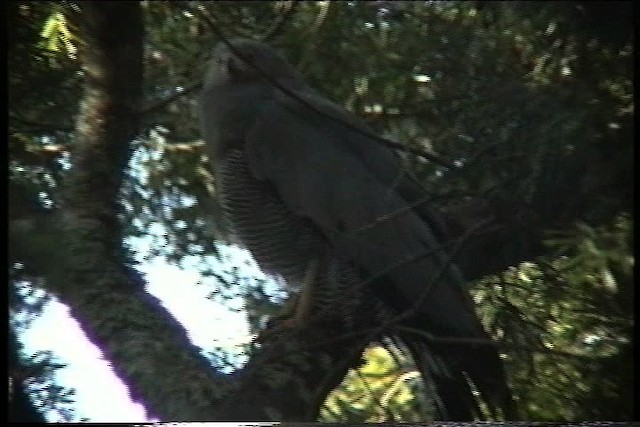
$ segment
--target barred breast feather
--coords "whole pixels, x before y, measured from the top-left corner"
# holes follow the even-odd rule
[[[279,199],[274,190],[267,184],[258,180],[251,175],[244,154],[241,150],[230,150],[220,164],[218,177],[221,189],[221,203],[224,211],[240,241],[246,246],[265,273],[280,276],[292,287],[297,287],[304,278],[305,270],[312,259],[319,259],[322,251],[322,241],[316,230],[302,218],[293,215]]]

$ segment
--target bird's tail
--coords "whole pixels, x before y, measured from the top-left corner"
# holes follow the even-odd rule
[[[404,331],[399,337],[411,354],[418,369],[421,373],[433,404],[435,415],[439,420],[460,421],[467,421],[490,418],[512,420],[515,416],[511,393],[507,384],[503,365],[495,345],[435,343],[425,337]]]

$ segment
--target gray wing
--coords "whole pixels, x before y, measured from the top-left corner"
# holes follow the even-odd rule
[[[391,151],[354,130],[312,111],[305,110],[293,100],[276,99],[264,106],[246,137],[246,153],[250,168],[256,177],[272,184],[285,205],[295,213],[311,220],[323,233],[338,255],[352,261],[372,278],[384,279],[393,284],[398,295],[399,306],[406,308],[423,296],[427,285],[431,286],[421,308],[422,312],[430,318],[434,328],[455,329],[456,335],[474,336],[478,326],[465,294],[458,285],[447,281],[446,254],[437,250],[438,244],[429,226],[417,211],[407,207],[415,200],[407,200],[409,182],[397,157]]]
[[[422,194],[416,184],[406,175],[398,158],[392,151],[351,128],[306,108],[293,99],[276,98],[264,104],[245,136],[245,152],[251,173],[258,179],[268,182],[275,190],[279,199],[295,214],[309,219],[329,243],[337,258],[351,262],[364,274],[376,293],[386,303],[401,313],[418,303],[416,312],[402,324],[435,336],[489,339],[478,319],[468,295],[461,285],[461,277],[439,245],[428,220],[427,209],[411,209],[410,205]],[[479,416],[480,411],[467,380],[471,379],[493,414],[499,407],[508,415],[511,401],[502,365],[496,349],[491,346],[456,346],[435,344],[415,335],[399,333],[426,379],[433,381],[436,409],[443,419],[468,420]],[[327,101],[321,100],[314,105],[324,112],[347,121],[353,126],[362,128],[357,119]],[[313,96],[300,95],[313,102]]]

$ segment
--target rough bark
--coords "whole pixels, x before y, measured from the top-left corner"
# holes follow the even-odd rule
[[[64,274],[48,275],[50,289],[69,305],[72,314],[90,338],[102,349],[117,375],[128,384],[132,398],[144,402],[150,413],[164,419],[188,420],[207,419],[211,413],[212,402],[217,390],[218,377],[196,347],[190,343],[186,332],[157,299],[146,293],[143,280],[128,266],[122,241],[122,229],[119,223],[117,197],[125,167],[129,159],[130,144],[136,135],[142,92],[142,54],[143,26],[140,4],[136,2],[80,2],[81,12],[78,16],[85,43],[81,53],[85,82],[85,87],[76,128],[76,141],[71,153],[72,167],[66,179],[62,204],[55,214],[54,222],[64,239],[58,242]]]

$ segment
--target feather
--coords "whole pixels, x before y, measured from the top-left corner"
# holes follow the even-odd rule
[[[202,97],[204,135],[215,164],[228,166],[230,157],[241,153],[243,179],[233,171],[233,178],[226,179],[228,191],[242,198],[259,188],[262,193],[250,205],[269,205],[259,213],[252,208],[240,220],[249,231],[252,220],[271,232],[271,236],[245,234],[244,241],[266,268],[287,277],[289,269],[300,276],[300,266],[316,252],[325,257],[325,265],[351,265],[347,275],[358,274],[358,280],[346,281],[365,284],[377,298],[401,316],[402,332],[394,331],[405,344],[434,394],[438,416],[444,419],[465,420],[483,417],[474,390],[479,393],[491,412],[509,411],[510,397],[501,361],[495,347],[489,345],[449,344],[427,337],[489,339],[476,314],[462,277],[438,239],[437,221],[429,206],[419,203],[425,194],[392,150],[369,137],[371,133],[359,119],[339,106],[323,98],[305,84],[287,63],[265,44],[237,39],[231,43],[244,59],[253,60],[253,64],[243,63],[224,45],[216,51],[214,70],[207,79]],[[286,250],[287,246],[296,247],[289,232],[300,234],[301,229],[317,246],[307,252]],[[270,240],[261,252],[258,239]],[[356,294],[346,292],[344,298],[351,298]],[[242,182],[254,182],[244,188]],[[262,219],[250,218],[262,214]]]

